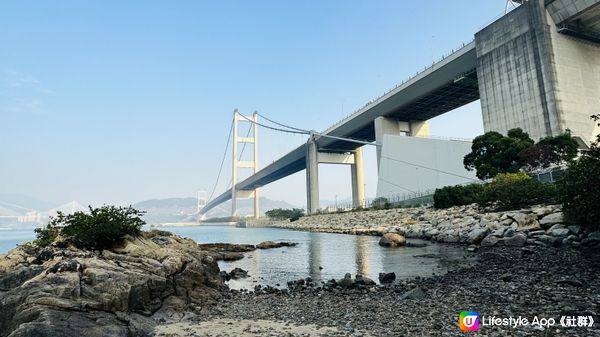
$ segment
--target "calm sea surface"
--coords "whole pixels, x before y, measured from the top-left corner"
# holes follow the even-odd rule
[[[245,244],[256,244],[268,240],[297,242],[299,246],[265,250],[258,250],[246,254],[244,259],[232,262],[219,262],[221,270],[229,271],[237,266],[248,271],[250,277],[242,280],[233,280],[228,283],[231,288],[252,288],[257,284],[285,287],[287,281],[309,277],[315,280],[328,280],[332,278],[342,278],[345,273],[360,274],[370,277],[376,281],[380,272],[395,272],[398,278],[411,278],[417,276],[427,276],[444,273],[451,269],[470,263],[471,258],[465,247],[440,244],[428,242],[426,247],[418,248],[413,247],[385,248],[378,245],[379,238],[375,237],[320,233],[314,233],[268,228],[240,228],[224,225],[204,226],[189,227],[162,227],[162,229],[193,239],[199,243],[210,243],[221,242]],[[17,244],[34,239],[33,230],[0,230],[0,254],[12,249]],[[416,243],[425,241],[409,240]]]

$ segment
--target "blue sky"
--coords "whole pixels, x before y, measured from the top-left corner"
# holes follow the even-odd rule
[[[431,0],[426,2],[386,1],[5,1],[0,4],[0,175],[0,192],[25,194],[59,203],[74,199],[91,204],[112,203],[127,204],[150,198],[193,196],[198,188],[210,190],[215,180],[234,108],[250,115],[255,109],[274,119],[306,129],[322,130],[455,48],[472,39],[475,32],[504,11],[505,1],[461,1]],[[431,121],[431,133],[439,136],[473,137],[482,132],[480,110],[478,102]],[[320,166],[321,199],[343,198],[350,196],[349,167]],[[302,137],[261,130],[260,164],[265,165],[306,140]],[[263,195],[301,205],[305,203],[304,172],[300,173],[264,188]],[[376,168],[373,150],[366,150],[367,193],[372,196],[376,189]],[[217,192],[224,190],[231,174],[227,165]]]

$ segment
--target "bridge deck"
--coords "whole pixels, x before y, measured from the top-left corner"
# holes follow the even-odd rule
[[[334,136],[365,140],[371,142],[375,141],[374,119],[381,116],[395,118],[399,120],[427,120],[479,99],[479,95],[476,70],[476,55],[474,42],[472,42],[386,94],[370,103],[350,116],[326,130],[323,134]],[[253,190],[300,171],[306,169],[306,159],[305,146],[302,145],[295,149],[251,176],[237,184],[238,190]],[[318,137],[317,142],[320,150],[335,152],[347,152],[356,149],[361,144],[322,137]],[[231,199],[231,188],[211,201],[200,212],[205,213],[219,204]]]

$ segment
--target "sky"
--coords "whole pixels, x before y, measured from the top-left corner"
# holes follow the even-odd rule
[[[249,116],[255,110],[275,120],[304,129],[323,130],[474,37],[474,33],[504,12],[506,1],[446,0],[412,1],[241,1],[7,1],[0,2],[0,193],[19,193],[58,203],[76,200],[84,204],[128,204],[152,198],[195,196],[197,190],[212,191],[219,169],[234,108]],[[430,121],[432,135],[471,138],[483,133],[479,101]],[[306,141],[306,137],[260,129],[259,166],[264,166]],[[320,198],[325,201],[350,197],[350,167],[336,165],[320,165]],[[304,171],[262,188],[261,194],[272,199],[283,200],[302,207],[306,203]],[[376,193],[377,175],[374,148],[365,148],[366,193],[370,198]],[[215,194],[223,192],[231,179],[231,161],[227,161]]]

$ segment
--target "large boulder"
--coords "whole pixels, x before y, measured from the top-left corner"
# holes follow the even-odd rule
[[[499,241],[499,238],[493,235],[487,235],[481,242],[481,246],[486,247],[491,247],[497,245]]]
[[[513,219],[517,222],[517,230],[526,230],[533,231],[541,229],[540,223],[539,223],[535,214],[514,213],[507,215]]]
[[[392,283],[396,278],[396,274],[393,272],[389,273],[379,273],[378,280],[379,278],[380,283],[384,284],[388,283]]]
[[[379,242],[380,247],[381,246],[388,247],[394,247],[403,246],[407,243],[405,237],[397,233],[387,233],[382,236],[382,237]]]
[[[289,242],[279,242],[269,241],[265,241],[260,243],[255,247],[258,249],[268,249],[284,247],[293,247],[297,245],[297,243]]]
[[[563,213],[561,212],[555,212],[557,213],[552,213],[545,216],[539,220],[540,225],[545,229],[547,229],[551,227],[556,224],[564,222],[563,221]]]
[[[201,306],[219,298],[224,285],[219,275],[219,269],[215,259],[199,249],[194,241],[176,236],[150,232],[141,237],[127,238],[122,246],[111,250],[91,251],[52,247],[41,248],[31,244],[22,245],[1,256],[0,263],[0,337],[13,336],[84,336],[89,337],[112,336],[135,336],[148,334],[152,329],[156,318],[169,312],[173,306]]]
[[[526,235],[522,233],[517,233],[511,237],[507,238],[504,239],[504,243],[506,246],[515,247],[522,247],[526,244],[527,240],[527,235]]]
[[[489,228],[483,227],[485,228],[476,228],[470,231],[468,235],[468,242],[473,244],[477,244],[481,242],[489,232]]]

